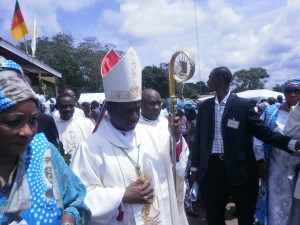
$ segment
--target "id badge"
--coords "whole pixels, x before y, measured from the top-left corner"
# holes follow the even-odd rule
[[[236,120],[232,119],[228,119],[227,127],[229,127],[234,129],[238,129],[239,125],[240,122]]]

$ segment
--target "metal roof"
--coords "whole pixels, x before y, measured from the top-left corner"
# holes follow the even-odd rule
[[[22,50],[0,37],[0,55],[1,55],[7,59],[13,60],[14,61],[20,65],[23,69],[26,75],[30,77],[38,77],[39,75],[40,74],[44,81],[45,80],[49,82],[54,83],[55,83],[55,77],[57,77],[61,78],[62,74],[47,65],[28,55]]]

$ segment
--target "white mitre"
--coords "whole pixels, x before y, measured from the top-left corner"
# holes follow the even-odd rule
[[[103,60],[101,69],[102,73],[102,77],[106,101],[117,102],[129,102],[141,100],[141,80],[142,74],[141,65],[138,57],[136,53],[131,46],[122,59],[112,50],[107,53]]]

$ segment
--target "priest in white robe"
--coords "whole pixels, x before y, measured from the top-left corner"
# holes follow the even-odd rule
[[[144,89],[142,92],[141,111],[141,115],[139,120],[139,124],[144,127],[147,131],[149,136],[153,137],[156,136],[156,140],[152,140],[156,143],[161,142],[160,146],[161,144],[160,150],[162,150],[162,154],[170,154],[170,138],[171,136],[168,127],[168,119],[160,115],[161,111],[161,96],[156,90],[152,89]],[[188,225],[184,207],[184,203],[186,190],[186,185],[184,180],[186,171],[189,153],[189,149],[185,139],[181,136],[181,132],[182,122],[177,132],[176,162],[176,191],[177,199],[180,224],[184,225]],[[167,155],[164,157],[168,157]]]
[[[71,161],[72,161],[73,156],[79,146],[79,144],[92,134],[92,132],[95,126],[92,121],[84,117],[79,116],[74,113],[75,109],[75,103],[74,98],[70,95],[65,93],[61,93],[57,98],[57,102],[59,117],[53,117],[59,134],[59,138],[63,144],[64,150],[64,154],[69,156]]]
[[[92,212],[91,225],[136,225],[148,224],[173,225],[182,225],[177,202],[169,152],[163,151],[168,147],[163,138],[155,133],[155,130],[147,129],[138,124],[141,104],[141,66],[134,50],[131,47],[121,60],[114,51],[110,51],[104,59],[102,65],[102,76],[107,104],[108,115],[102,120],[95,133],[83,142],[75,154],[71,166],[73,170],[80,178],[87,188],[86,203]]]

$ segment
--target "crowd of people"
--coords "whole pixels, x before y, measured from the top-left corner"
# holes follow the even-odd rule
[[[300,178],[299,174],[300,162],[300,105],[300,79],[287,80],[283,86],[283,95],[277,99],[270,98],[260,102],[241,98],[229,90],[233,74],[227,67],[219,67],[212,70],[207,83],[209,90],[216,93],[214,97],[200,102],[185,98],[181,95],[177,100],[176,115],[168,115],[168,101],[164,101],[155,89],[141,89],[141,65],[138,57],[132,47],[121,59],[112,49],[105,57],[101,67],[105,98],[103,106],[96,100],[90,103],[77,104],[74,91],[67,89],[54,99],[42,100],[32,90],[30,80],[17,63],[1,58],[0,66],[0,224],[18,224],[22,225],[45,224],[77,225],[81,224],[110,225],[156,224],[175,225],[188,225],[187,216],[198,217],[198,212],[195,202],[201,198],[204,205],[208,225],[225,225],[225,208],[230,197],[235,203],[237,220],[240,225],[300,225]],[[195,182],[200,186],[197,199],[194,189]],[[170,143],[173,137],[176,141],[175,150]],[[172,157],[177,161],[172,165]]]

